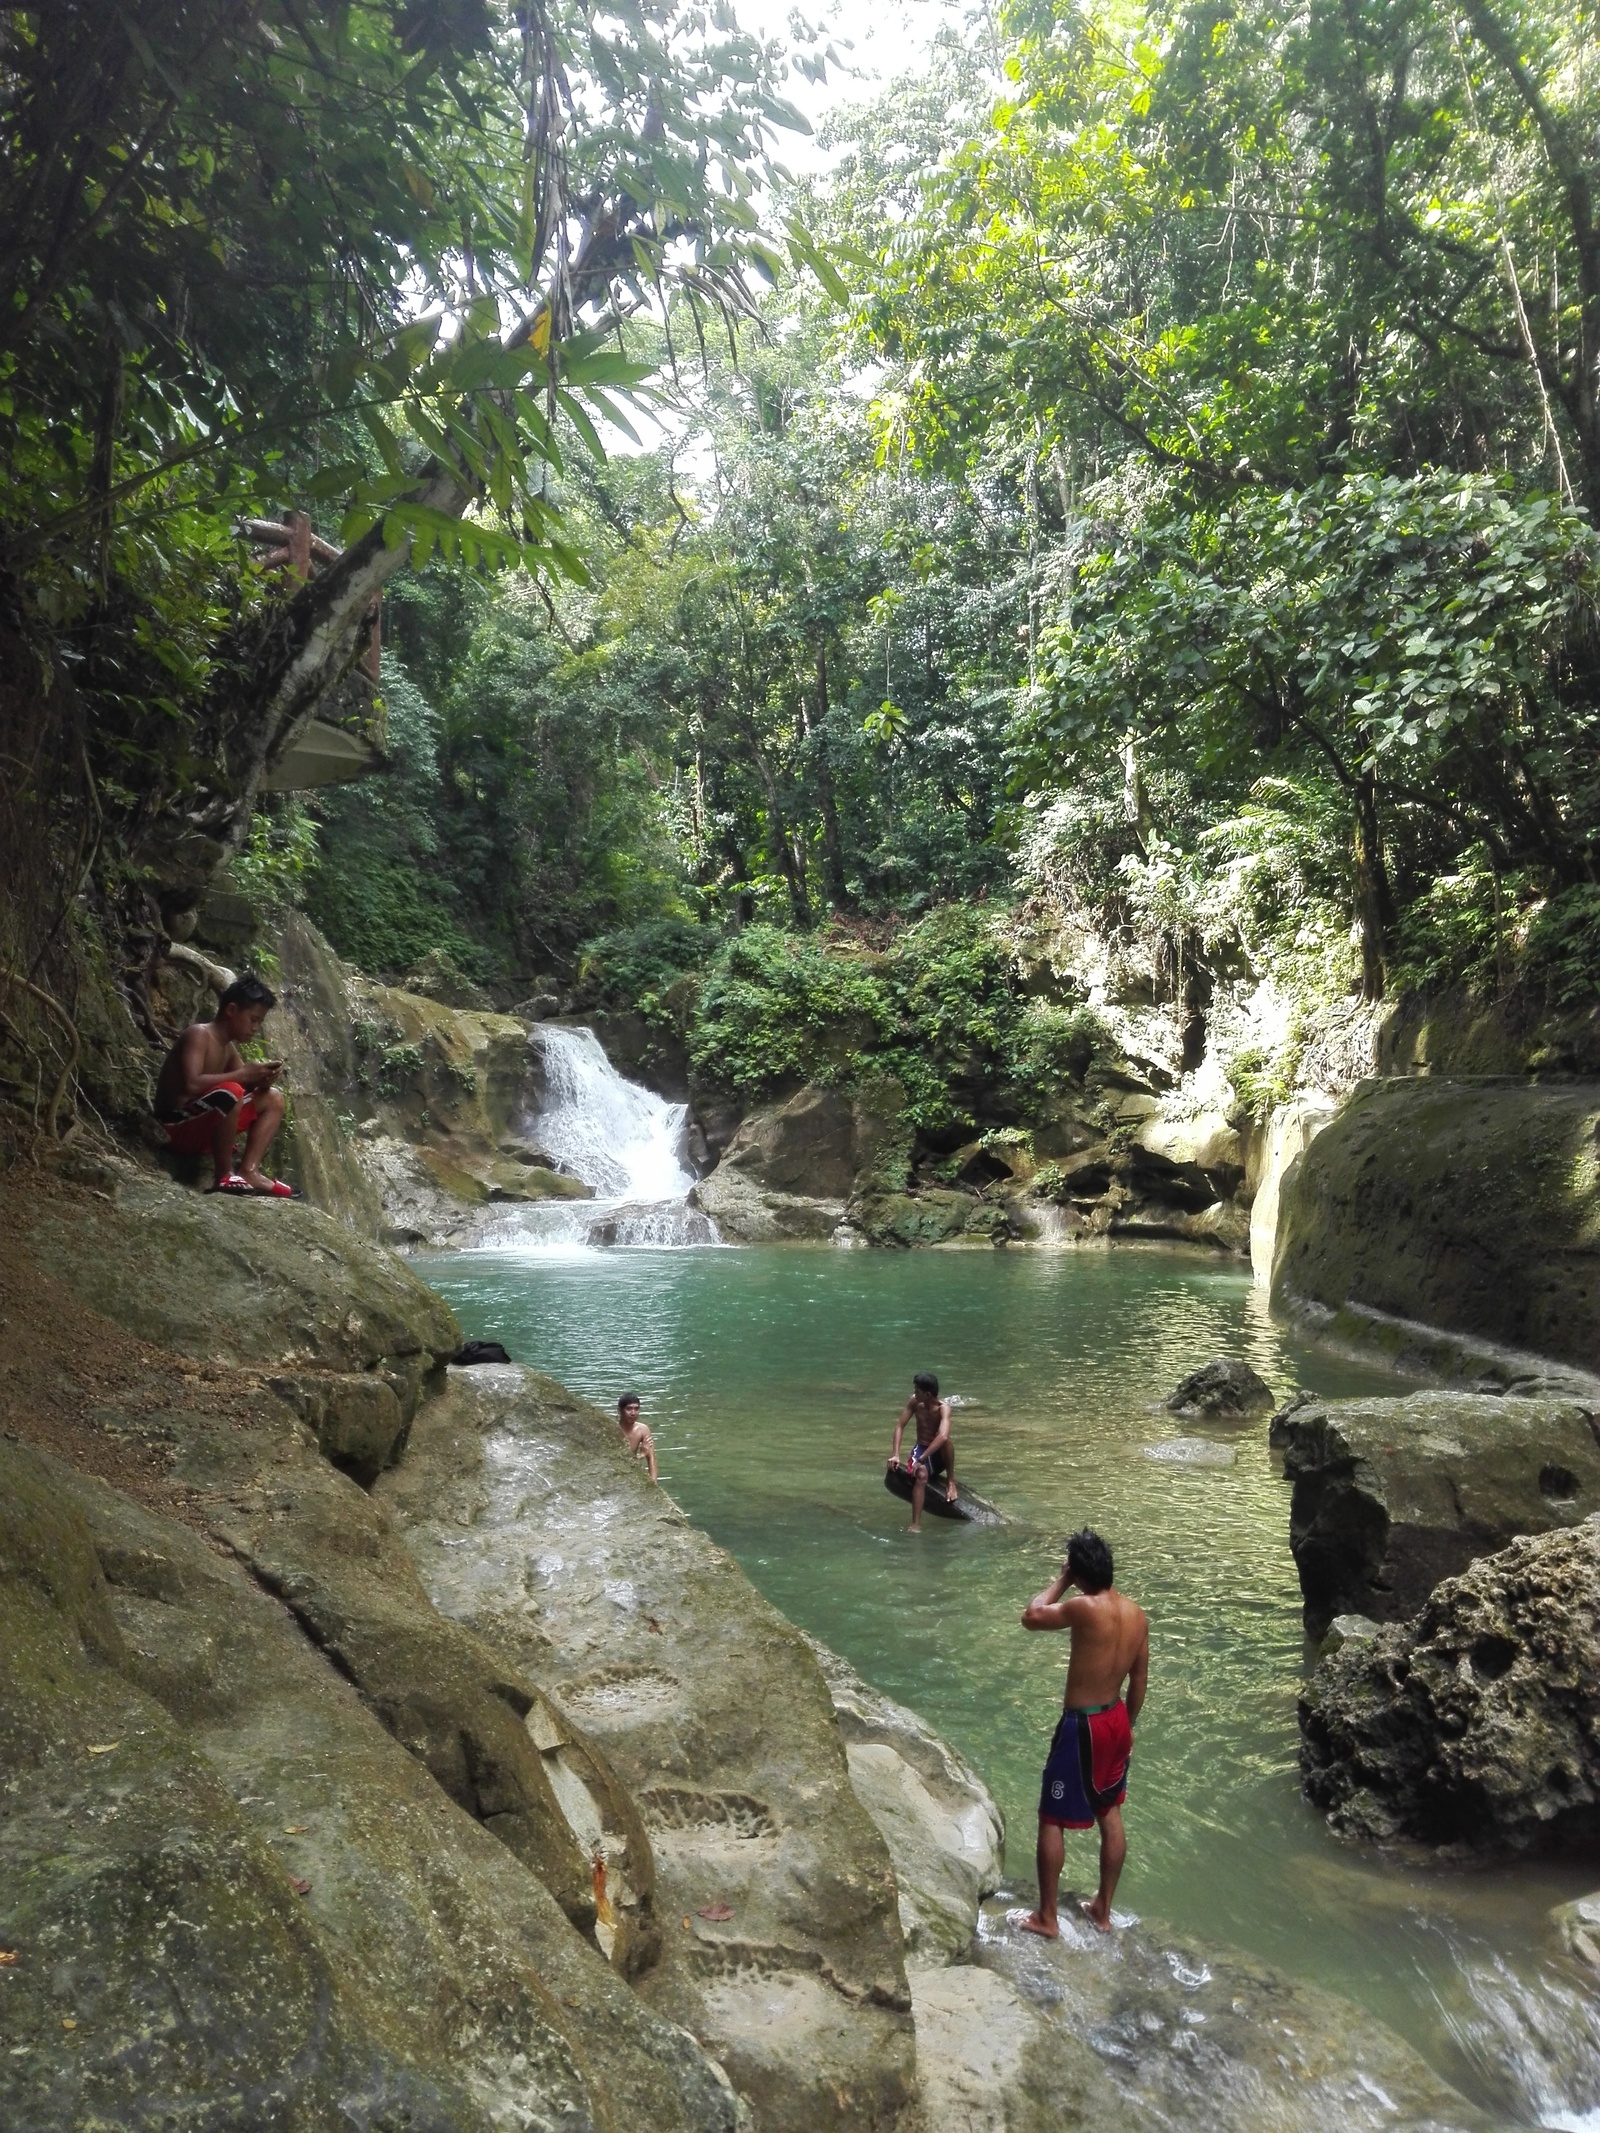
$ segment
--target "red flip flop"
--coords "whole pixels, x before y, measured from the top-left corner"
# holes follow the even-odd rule
[[[247,1191],[256,1196],[278,1199],[293,1199],[299,1196],[293,1187],[283,1180],[272,1180],[264,1187],[246,1187]]]
[[[208,1192],[233,1196],[252,1196],[254,1190],[241,1174],[233,1173],[208,1187]]]

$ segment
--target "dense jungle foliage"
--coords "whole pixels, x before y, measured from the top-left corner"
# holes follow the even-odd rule
[[[73,717],[34,781],[48,803],[79,794],[57,900],[182,918],[135,829],[183,810],[259,903],[298,897],[353,960],[395,975],[437,950],[498,995],[634,1006],[675,1023],[702,1067],[748,1093],[805,1072],[895,1071],[930,1118],[980,1083],[1011,1110],[1084,1026],[1072,944],[1092,941],[1112,998],[1167,1002],[1193,1065],[1218,986],[1270,992],[1285,1058],[1321,1012],[1435,981],[1561,1010],[1591,1000],[1600,974],[1596,705],[1600,668],[1600,216],[1592,11],[1534,0],[1163,1],[1142,11],[1015,0],[870,102],[835,110],[826,175],[797,185],[763,163],[782,123],[783,56],[677,0],[594,15],[466,3],[336,7],[314,34],[293,8],[144,0],[91,48],[89,9],[5,10],[6,200],[19,233],[0,358],[8,421],[0,500],[8,624]],[[268,796],[220,828],[205,811],[239,701],[266,697],[281,592],[239,546],[240,518],[294,506],[382,570],[387,773],[353,785]],[[1270,1092],[1286,1067],[1255,1058],[1234,1079]]]

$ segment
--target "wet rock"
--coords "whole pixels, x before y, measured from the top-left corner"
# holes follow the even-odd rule
[[[1574,1403],[1432,1391],[1409,1396],[1313,1404],[1288,1419],[1283,1470],[1294,1486],[1289,1527],[1309,1631],[1318,1636],[1337,1612],[1356,1612],[1389,1622],[1415,1613],[1441,1578],[1463,1570],[1473,1558],[1503,1546],[1514,1536],[1573,1525],[1600,1506],[1600,1447],[1590,1412]]]
[[[36,2133],[180,2123],[198,2133],[273,2125],[316,2133],[355,2122],[432,2133],[501,2133],[512,2125],[635,2125],[684,2133],[735,2133],[735,2105],[693,2042],[651,2013],[562,1913],[540,1879],[438,1785],[295,1619],[232,1554],[53,1461],[0,1443],[0,1869],[9,1965],[0,1994],[6,2125]],[[224,1422],[218,1446],[270,1458],[272,1441]],[[314,1456],[280,1439],[291,1468]]]
[[[1158,1463],[1195,1468],[1228,1468],[1236,1463],[1236,1451],[1232,1445],[1199,1438],[1176,1438],[1143,1447],[1144,1456]]]
[[[1414,1621],[1385,1628],[1374,1639],[1351,1642],[1321,1662],[1300,1700],[1301,1762],[1305,1793],[1340,1833],[1484,1849],[1583,1845],[1600,1837],[1600,1516],[1591,1516],[1572,1529],[1519,1540],[1440,1583]]]
[[[1600,1346],[1600,1096],[1594,1084],[1465,1083],[1428,1077],[1366,1083],[1305,1151],[1284,1193],[1278,1227],[1274,1291],[1290,1304],[1302,1300],[1338,1311],[1346,1302],[1593,1368]]]
[[[748,2102],[763,2133],[810,2133],[823,2124],[851,2133],[893,2126],[912,2099],[913,2042],[893,1876],[883,1841],[855,1795],[829,1691],[806,1643],[624,1453],[614,1421],[533,1372],[505,1366],[451,1374],[449,1392],[419,1416],[405,1463],[377,1483],[378,1504],[403,1532],[437,1606],[472,1629],[518,1677],[534,1681],[566,1719],[596,1742],[642,1814],[652,1850],[662,1937],[660,1959],[637,1983],[650,2005],[703,2041]]]
[[[1165,1402],[1168,1411],[1188,1419],[1223,1421],[1242,1420],[1271,1409],[1275,1403],[1272,1390],[1249,1364],[1237,1358],[1216,1358],[1186,1376]]]
[[[1486,2122],[1393,2032],[1336,1995],[1297,1984],[1235,1952],[1137,1923],[1104,1937],[1064,1910],[1062,1940],[1047,1944],[1013,1930],[999,1901],[984,1906],[976,1965],[912,1972],[924,2100],[929,2125],[969,2133],[1063,2133],[1063,2129],[1115,2126],[1142,2133],[1390,2133],[1490,2133]]]
[[[725,1161],[695,1185],[689,1196],[690,1204],[711,1219],[726,1242],[760,1243],[828,1240],[844,1219],[846,1210],[843,1198],[830,1200],[768,1190],[746,1173]]]
[[[1600,1973],[1600,1890],[1551,1909],[1550,1918],[1558,1940],[1565,1953]]]
[[[889,1847],[898,1893],[898,1906],[908,1962],[926,1964],[960,1960],[971,1949],[980,1901],[999,1886],[1004,1863],[1004,1824],[999,1810],[977,1773],[912,1711],[873,1689],[835,1653],[810,1638],[844,1736],[852,1786]]]

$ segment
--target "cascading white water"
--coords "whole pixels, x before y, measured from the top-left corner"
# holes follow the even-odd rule
[[[676,1246],[718,1242],[709,1219],[686,1203],[695,1178],[682,1159],[688,1110],[620,1077],[591,1030],[547,1025],[534,1029],[529,1041],[542,1057],[543,1095],[525,1125],[556,1168],[594,1188],[594,1200],[538,1203],[519,1210],[515,1231],[502,1230],[498,1242],[522,1246],[587,1244]]]

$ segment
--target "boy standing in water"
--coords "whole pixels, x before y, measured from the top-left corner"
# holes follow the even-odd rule
[[[1100,1826],[1100,1875],[1097,1895],[1081,1907],[1100,1931],[1110,1931],[1112,1897],[1127,1851],[1121,1815],[1132,1745],[1132,1728],[1145,1700],[1148,1670],[1148,1623],[1144,1612],[1114,1589],[1112,1550],[1102,1538],[1087,1528],[1071,1536],[1061,1574],[1031,1601],[1020,1619],[1026,1630],[1069,1630],[1071,1645],[1063,1713],[1053,1738],[1042,1780],[1037,1855],[1039,1906],[1023,1923],[1024,1929],[1048,1938],[1058,1937],[1057,1892],[1064,1859],[1064,1830]]]
[[[638,1394],[627,1394],[618,1400],[618,1422],[626,1444],[636,1458],[647,1460],[651,1484],[657,1483],[658,1475],[657,1463],[652,1434],[641,1418],[641,1403]]]
[[[951,1432],[951,1401],[939,1397],[938,1378],[929,1372],[914,1375],[912,1396],[900,1413],[895,1428],[889,1465],[898,1465],[903,1433],[909,1421],[914,1423],[916,1440],[906,1465],[914,1477],[911,1530],[919,1532],[929,1476],[944,1475],[946,1501],[953,1506],[957,1500]]]

